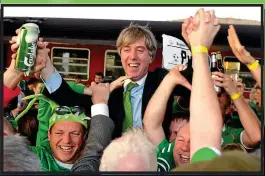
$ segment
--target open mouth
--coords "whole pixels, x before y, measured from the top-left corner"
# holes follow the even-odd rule
[[[190,161],[190,156],[184,155],[180,155],[181,163],[189,163]]]
[[[132,63],[127,65],[130,67],[133,68],[137,68],[141,65],[136,63]]]
[[[67,146],[59,146],[60,149],[64,152],[69,152],[75,147]]]

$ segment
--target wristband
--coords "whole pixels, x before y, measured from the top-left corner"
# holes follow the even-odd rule
[[[247,65],[247,67],[251,70],[252,70],[258,67],[259,65],[259,63],[257,59],[254,63],[250,64]]]
[[[231,99],[234,100],[238,99],[241,95],[239,94],[241,93],[236,93],[232,95],[231,94]]]
[[[208,54],[208,49],[204,46],[196,46],[191,48],[192,54],[192,55],[196,53],[204,53]]]

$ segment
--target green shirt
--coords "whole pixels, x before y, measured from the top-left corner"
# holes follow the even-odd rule
[[[245,130],[241,128],[234,128],[224,125],[223,129],[222,130],[221,146],[223,147],[224,146],[227,144],[233,143],[237,143],[242,144],[241,139],[242,132]]]
[[[167,172],[176,167],[175,164],[173,155],[173,151],[175,142],[175,140],[170,143],[171,142],[168,142],[166,138],[158,145],[157,157],[158,169],[159,173],[160,172],[162,171]]]
[[[238,113],[235,113],[237,114],[231,116],[232,121],[229,124],[229,126],[237,128],[239,127],[241,128],[243,127],[240,120]],[[260,109],[255,102],[251,101],[249,101],[249,103],[247,104],[249,104],[251,108],[257,116],[260,121],[261,121],[261,111]]]
[[[48,137],[49,118],[51,117],[51,107],[49,103],[42,99],[39,100],[38,114],[37,118],[39,122],[38,132],[37,135],[36,146],[29,146],[29,149],[36,154],[38,158],[39,158],[41,163],[42,171],[52,171],[56,172],[65,171],[70,171],[70,169],[64,168],[60,166],[57,163],[52,154]],[[80,84],[76,84],[75,82],[68,82],[68,84],[75,92],[83,94],[85,86]],[[42,93],[44,89],[43,85],[40,92]]]
[[[158,169],[159,173],[160,172],[162,171],[167,172],[176,167],[174,160],[173,153],[174,146],[175,142],[175,140],[170,143],[171,142],[168,142],[166,138],[158,145],[157,157]],[[196,151],[191,159],[191,162],[196,162],[210,160],[214,159],[216,157],[221,155],[221,152],[218,150],[211,147],[204,147],[206,148],[202,148]]]
[[[71,169],[64,168],[58,165],[54,157],[53,157],[49,142],[47,139],[46,140],[42,142],[42,146],[29,146],[29,149],[36,154],[39,159],[40,159],[41,165],[41,170],[44,171],[62,172],[66,171],[69,172],[70,170]]]
[[[191,159],[192,164],[193,162],[197,162],[211,160],[221,155],[221,152],[219,150],[209,147],[206,147],[202,148],[196,151],[193,155]]]

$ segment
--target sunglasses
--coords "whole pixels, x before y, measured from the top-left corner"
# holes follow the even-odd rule
[[[70,107],[64,106],[60,106],[56,108],[55,108],[54,112],[59,115],[61,115],[70,114],[70,113],[74,114],[78,112],[80,114],[84,113],[85,111],[85,109],[79,106]]]

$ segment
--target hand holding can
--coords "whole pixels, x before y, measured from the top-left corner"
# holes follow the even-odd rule
[[[38,25],[37,25],[33,23],[26,23],[19,29],[20,31],[17,38],[17,42],[16,42],[19,46],[17,53],[16,59],[16,63],[15,68],[25,73],[26,76],[29,76],[33,67],[35,63],[36,57],[37,44],[39,33],[40,32],[39,29]]]

